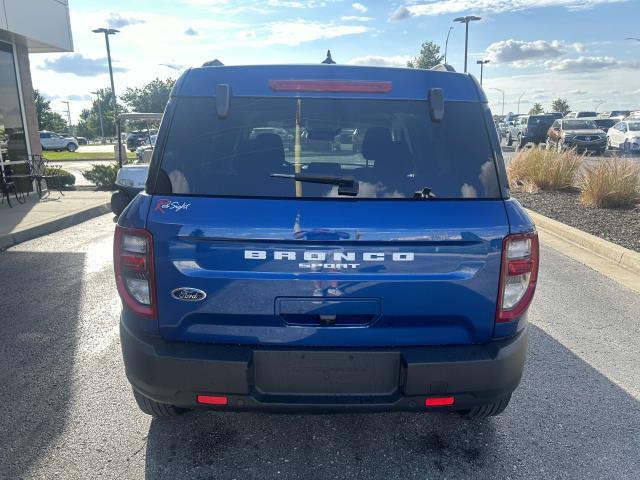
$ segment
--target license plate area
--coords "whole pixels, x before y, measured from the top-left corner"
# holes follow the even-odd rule
[[[400,374],[400,354],[392,352],[328,352],[310,351],[258,351],[254,353],[253,363],[255,388],[259,393],[267,395],[308,395],[312,396],[361,395],[390,395],[398,390]]]

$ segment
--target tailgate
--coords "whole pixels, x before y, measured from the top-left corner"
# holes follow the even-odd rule
[[[493,332],[503,236],[510,230],[502,200],[393,201],[241,199],[172,196],[154,198],[147,222],[154,239],[160,334],[167,340],[249,345],[264,344],[287,346],[395,346],[481,343],[489,340]]]

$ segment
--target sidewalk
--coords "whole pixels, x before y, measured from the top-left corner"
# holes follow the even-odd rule
[[[0,251],[19,243],[80,223],[96,216],[110,212],[110,203],[111,192],[91,191],[65,191],[62,197],[58,191],[54,191],[40,201],[37,194],[32,193],[24,204],[20,205],[12,195],[12,201],[13,209],[9,207],[6,201],[0,205]]]

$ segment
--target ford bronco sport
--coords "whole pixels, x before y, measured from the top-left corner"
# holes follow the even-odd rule
[[[299,66],[229,66],[196,68],[186,71],[176,83],[162,121],[145,188],[120,215],[114,239],[115,276],[122,301],[121,340],[126,372],[139,407],[148,414],[165,417],[191,408],[276,411],[442,411],[480,417],[502,413],[521,378],[527,348],[527,311],[535,290],[538,267],[538,241],[534,225],[516,200],[510,198],[501,149],[484,93],[473,77],[456,72],[330,65]],[[345,131],[362,132],[361,144],[349,145],[346,136],[339,150],[329,147]]]

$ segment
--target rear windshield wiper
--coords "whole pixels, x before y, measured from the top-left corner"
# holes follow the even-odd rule
[[[325,184],[338,185],[338,195],[357,196],[359,188],[359,184],[355,177],[349,176],[338,176],[307,173],[285,174],[272,173],[270,176],[274,178],[278,178],[291,179],[297,181],[311,183]]]

